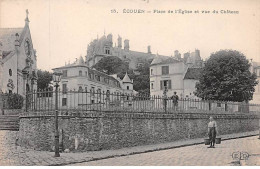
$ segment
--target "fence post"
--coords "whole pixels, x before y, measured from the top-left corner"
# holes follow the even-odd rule
[[[27,113],[28,110],[28,106],[27,108],[28,104],[28,100],[27,93],[27,89],[25,92],[25,110]]]

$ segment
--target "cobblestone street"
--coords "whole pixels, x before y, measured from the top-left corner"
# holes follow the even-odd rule
[[[15,143],[17,132],[13,131],[0,130],[0,165],[6,166],[7,165],[75,165],[141,165],[260,165],[260,141],[257,136],[233,139],[224,141],[214,149],[208,149],[206,145],[200,144],[203,140],[201,138],[197,139],[178,141],[170,143],[165,143],[153,145],[139,146],[114,150],[107,150],[79,153],[61,153],[61,157],[54,158],[54,152],[40,151],[31,150],[22,148]],[[240,163],[232,159],[232,152],[246,152],[250,154],[248,161],[240,161]],[[220,136],[226,139],[239,137],[248,135],[257,134],[258,130],[254,132],[251,132],[228,135]],[[162,149],[169,149],[167,150],[160,150]],[[172,148],[174,147],[180,147],[178,148]],[[161,151],[154,151],[159,150]],[[142,153],[147,152],[149,153]]]

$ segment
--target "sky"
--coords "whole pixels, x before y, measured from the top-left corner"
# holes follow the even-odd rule
[[[192,52],[196,49],[200,50],[202,59],[208,58],[212,53],[222,49],[231,49],[240,51],[249,59],[260,62],[260,0],[166,0],[162,1],[158,0],[0,0],[0,27],[23,27],[26,15],[25,10],[29,10],[30,29],[34,48],[37,52],[37,63],[38,69],[46,70],[50,71],[53,68],[62,66],[67,62],[74,62],[76,58],[86,55],[87,46],[95,38],[112,33],[113,35],[113,42],[116,43],[119,34],[123,39],[129,39],[130,49],[136,51],[147,52],[147,46],[151,44],[151,49],[152,53],[171,56],[176,49],[182,54],[189,51]],[[132,10],[136,9],[145,10],[145,13],[123,13],[124,9]],[[182,10],[192,11],[192,13],[167,13],[169,9],[173,11],[181,9]],[[224,14],[220,13],[221,10],[239,11],[239,14]],[[154,13],[154,9],[160,11],[165,10],[166,13]],[[213,10],[219,11],[218,14],[212,14]],[[210,13],[202,13],[202,10],[210,11]],[[117,13],[112,13],[111,11],[116,10]],[[197,9],[200,13],[194,13]],[[151,14],[146,12],[151,10]]]

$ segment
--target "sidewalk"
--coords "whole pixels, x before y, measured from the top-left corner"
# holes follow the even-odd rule
[[[13,144],[12,146],[15,146],[15,148],[12,148],[11,151],[6,158],[2,159],[0,153],[0,165],[66,165],[79,163],[97,160],[115,157],[124,156],[143,153],[180,147],[189,146],[199,144],[204,144],[204,138],[197,138],[199,139],[183,140],[173,142],[151,145],[140,146],[125,148],[114,150],[107,150],[77,153],[61,153],[61,157],[53,157],[55,152],[40,151],[30,150],[22,148]],[[258,135],[260,131],[252,131],[254,132],[249,132],[233,134],[229,135],[221,135],[222,140],[226,140],[246,137]],[[16,134],[12,133],[15,137]],[[1,146],[0,149],[1,151]],[[11,159],[10,157],[11,154]]]

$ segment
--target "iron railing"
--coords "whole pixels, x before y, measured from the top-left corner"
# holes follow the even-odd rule
[[[179,98],[177,105],[171,97],[156,96],[144,95],[136,95],[124,93],[115,93],[103,92],[99,90],[95,92],[91,91],[77,91],[73,90],[67,91],[62,91],[58,90],[58,107],[60,111],[64,111],[75,110],[81,112],[95,111],[114,112],[140,112],[163,113],[186,112],[193,113],[191,112],[199,113],[203,112],[230,113],[249,113],[260,112],[260,105],[256,104],[250,104],[243,102],[229,102],[223,101],[203,100],[199,99]],[[39,91],[27,92],[25,102],[26,111],[51,111],[55,110],[55,91],[43,90],[45,91]]]

